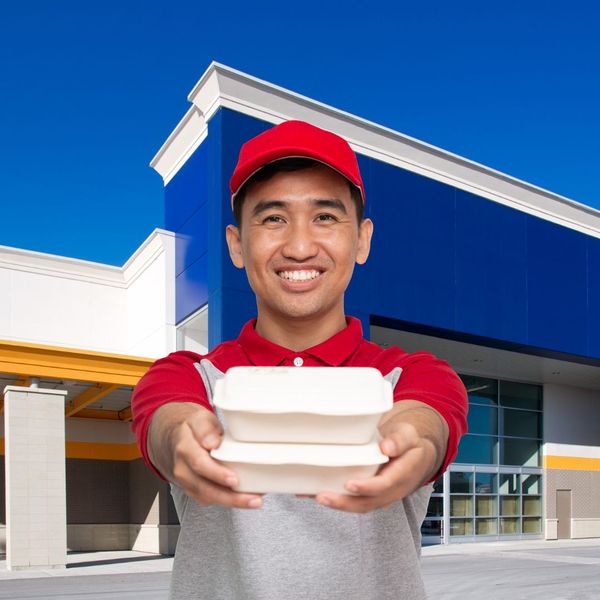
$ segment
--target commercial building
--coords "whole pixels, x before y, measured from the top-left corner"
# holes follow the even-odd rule
[[[369,263],[357,269],[347,294],[346,311],[360,318],[370,339],[383,345],[396,344],[410,351],[426,349],[449,361],[463,377],[470,395],[470,433],[464,438],[456,462],[437,484],[423,532],[426,538],[446,541],[519,538],[600,537],[600,215],[598,211],[385,128],[213,62],[189,95],[191,106],[151,163],[163,178],[165,189],[165,230],[156,230],[122,269],[7,248],[0,251],[0,277],[4,291],[0,305],[0,372],[7,387],[5,418],[8,538],[12,519],[32,540],[22,554],[31,556],[37,535],[49,537],[40,514],[41,498],[57,498],[52,514],[66,514],[67,545],[74,549],[131,547],[171,552],[178,528],[165,485],[144,468],[128,428],[130,388],[152,359],[180,347],[202,351],[234,336],[255,311],[254,299],[243,274],[230,263],[222,231],[231,220],[228,183],[240,146],[246,139],[286,119],[304,119],[346,137],[357,153],[367,192],[367,214],[376,225]],[[66,497],[57,481],[42,482],[33,468],[26,485],[16,476],[18,465],[33,464],[43,448],[31,441],[19,447],[20,430],[32,440],[49,427],[33,414],[18,413],[31,397],[44,397],[46,403],[64,408],[66,428],[55,449],[66,439]],[[65,457],[52,462],[56,474]]]

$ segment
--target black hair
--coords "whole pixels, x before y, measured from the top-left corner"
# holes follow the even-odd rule
[[[242,207],[248,187],[255,182],[267,181],[279,172],[292,172],[306,169],[324,164],[309,158],[295,157],[281,159],[268,164],[254,174],[244,183],[235,196],[233,204],[233,212],[238,226],[241,226],[241,219]],[[350,190],[351,197],[355,205],[357,218],[359,226],[364,217],[364,208],[363,199],[359,188],[346,179]]]

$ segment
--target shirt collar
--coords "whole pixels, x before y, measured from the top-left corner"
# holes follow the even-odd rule
[[[258,366],[279,366],[286,360],[302,354],[309,355],[329,366],[340,366],[355,352],[363,339],[361,322],[355,317],[346,317],[347,326],[327,340],[317,345],[299,352],[278,345],[260,336],[255,330],[256,319],[252,319],[245,324],[241,331],[237,341],[249,360],[251,364]]]

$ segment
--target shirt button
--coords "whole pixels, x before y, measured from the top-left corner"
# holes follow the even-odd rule
[[[302,366],[304,362],[302,358],[300,357],[295,357],[293,361],[294,366],[299,367],[301,367]]]

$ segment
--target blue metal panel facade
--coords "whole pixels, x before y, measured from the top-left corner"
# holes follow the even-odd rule
[[[595,362],[600,360],[600,240],[585,235],[391,165],[362,156],[359,160],[367,194],[367,214],[376,223],[371,256],[366,266],[357,267],[346,297],[346,311],[362,319],[366,333],[370,322],[403,322],[416,331],[443,331],[456,337],[485,339],[491,345],[517,348]],[[271,126],[265,122],[222,108],[210,121],[208,138],[166,188],[166,227],[177,232],[177,317],[178,321],[209,301],[209,345],[237,336],[241,325],[255,314],[254,299],[243,272],[234,268],[229,259],[223,233],[231,219],[228,184],[241,143]]]

